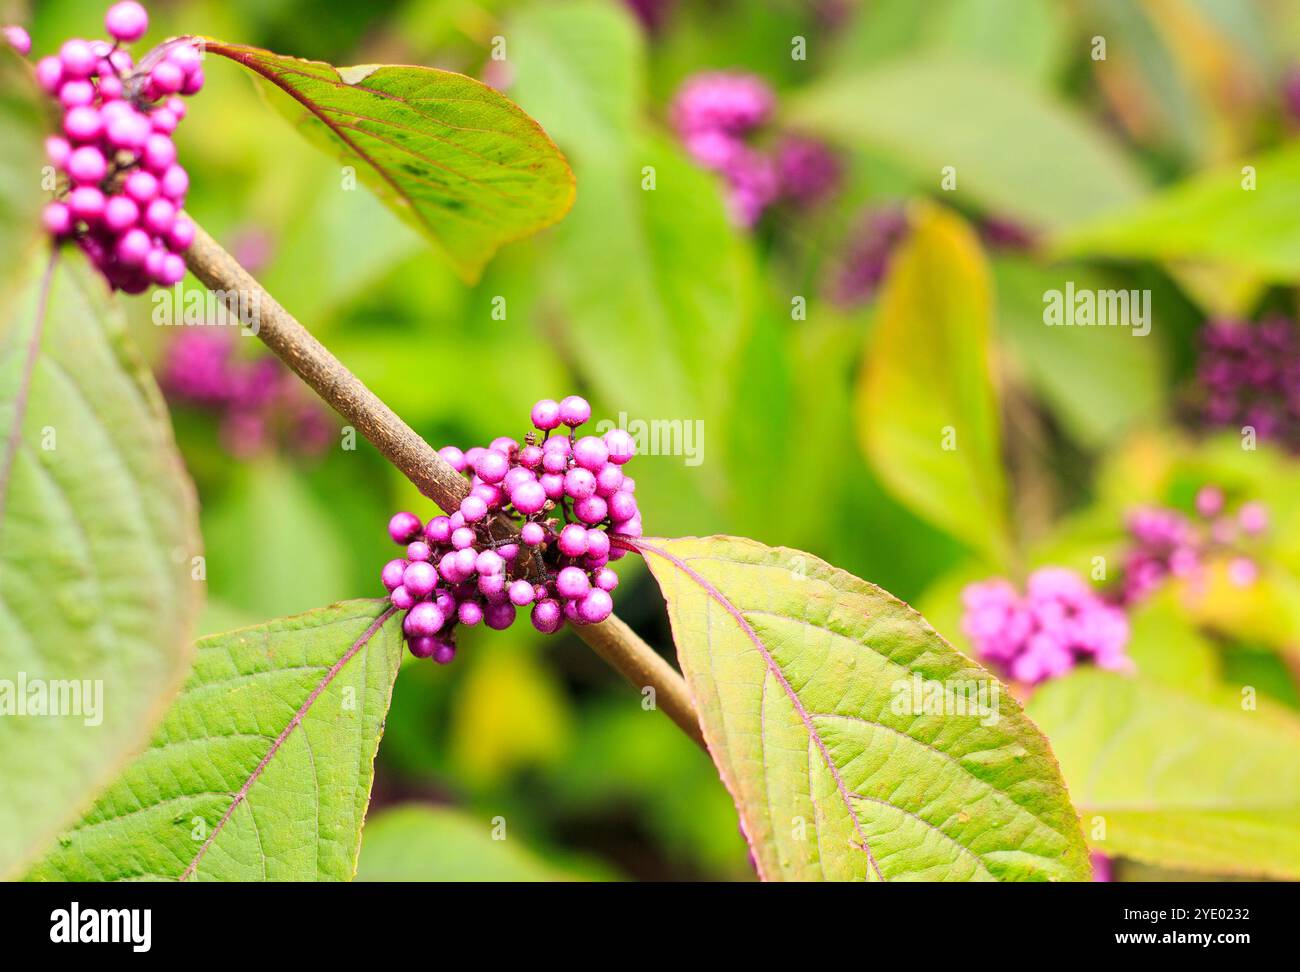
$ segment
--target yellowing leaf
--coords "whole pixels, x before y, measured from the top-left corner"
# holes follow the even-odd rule
[[[1078,880],[1090,873],[1084,842],[1048,743],[994,677],[946,644],[918,614],[880,589],[804,553],[729,537],[642,540],[637,542],[667,601],[674,641],[712,757],[732,795],[762,878],[772,880]]]

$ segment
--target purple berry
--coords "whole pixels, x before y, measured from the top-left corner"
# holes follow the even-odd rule
[[[552,431],[561,424],[561,406],[552,399],[544,399],[537,402],[532,408],[530,417],[534,427],[544,431]]]
[[[178,218],[173,225],[171,232],[167,236],[168,246],[176,253],[184,252],[192,243],[196,234],[195,224],[191,220],[184,218]]]
[[[635,497],[629,492],[620,490],[608,498],[608,508],[611,519],[616,523],[629,520],[637,515],[638,509]]]
[[[573,506],[574,515],[583,522],[590,525],[598,524],[605,520],[608,512],[607,502],[599,496],[592,495],[576,501]]]
[[[509,460],[504,454],[490,450],[486,450],[479,456],[475,465],[475,471],[479,478],[486,483],[494,484],[502,481],[509,470]]]
[[[119,195],[113,195],[106,202],[103,220],[105,227],[112,231],[120,233],[135,225],[139,217],[139,209],[136,203],[125,196]]]
[[[529,581],[520,579],[510,584],[508,591],[508,596],[511,603],[518,607],[522,607],[533,602],[535,595],[534,587]]]
[[[416,601],[415,597],[408,591],[403,586],[399,586],[392,591],[390,597],[391,603],[397,608],[401,610],[409,610],[415,605]]]
[[[507,601],[502,603],[489,604],[484,612],[484,619],[487,626],[495,630],[505,630],[512,625],[516,617],[516,607]]]
[[[24,28],[18,25],[7,25],[3,27],[3,37],[19,55],[25,57],[31,52],[31,41],[30,36]]]
[[[114,252],[118,262],[127,267],[139,267],[143,264],[151,248],[151,242],[148,234],[138,228],[132,228],[119,237],[114,248]]]
[[[624,480],[624,475],[621,469],[611,461],[596,471],[596,491],[597,495],[607,498],[611,496],[621,488]]]
[[[580,557],[588,552],[588,531],[579,524],[568,524],[561,531],[557,545],[561,553],[570,557]]]
[[[635,441],[629,433],[621,429],[614,429],[607,432],[603,438],[608,451],[609,462],[619,465],[623,465],[635,455],[636,449]]]
[[[467,600],[460,603],[457,610],[459,622],[467,626],[474,626],[481,622],[483,618],[483,608],[475,601],[471,600]]]
[[[65,108],[69,108],[92,105],[95,99],[95,87],[87,80],[69,80],[61,86],[58,97],[60,102]]]
[[[539,632],[547,634],[556,632],[563,625],[563,616],[561,607],[557,601],[548,598],[537,601],[534,605],[530,615],[532,623]]]
[[[134,43],[144,35],[148,27],[148,17],[144,8],[134,0],[123,0],[110,7],[105,16],[105,27],[110,36],[123,43]]]
[[[419,518],[412,513],[403,511],[393,515],[389,522],[388,527],[390,538],[399,545],[405,545],[418,537],[423,527]]]
[[[608,535],[604,531],[597,529],[586,530],[587,555],[594,558],[602,558],[607,557],[610,550],[610,543]]]
[[[123,187],[125,194],[138,203],[142,205],[150,203],[157,195],[159,187],[158,181],[155,176],[142,170],[137,170],[127,177]]]
[[[402,575],[401,585],[416,599],[428,596],[435,589],[438,579],[437,572],[432,564],[422,560],[410,563],[406,566]]]
[[[576,500],[586,499],[595,495],[597,486],[596,478],[591,471],[585,468],[575,468],[568,471],[564,480],[564,493]]]
[[[456,649],[455,645],[448,641],[435,639],[436,646],[433,656],[434,661],[439,664],[447,664],[454,660],[456,653]]]
[[[445,619],[442,613],[434,603],[426,601],[415,604],[408,613],[404,622],[404,628],[411,636],[431,636],[437,633],[444,625]]]
[[[525,515],[532,515],[538,513],[544,508],[548,498],[545,488],[537,481],[528,481],[521,484],[511,492],[511,503],[519,512]]]
[[[58,94],[63,78],[63,67],[59,58],[51,55],[42,58],[37,62],[35,71],[38,82],[41,88],[53,97]]]
[[[390,593],[402,585],[403,575],[407,565],[406,561],[400,558],[391,560],[385,565],[380,576],[385,587]]]
[[[421,659],[432,658],[442,642],[433,637],[416,637],[408,640],[408,649],[414,657]]]
[[[163,198],[155,198],[145,207],[142,222],[145,227],[157,235],[164,236],[170,232],[173,226],[176,215],[176,206],[170,201]]]
[[[585,436],[574,442],[573,453],[576,463],[581,467],[594,473],[600,471],[606,464],[608,460],[608,450],[603,440],[595,436]]]
[[[555,584],[556,591],[564,597],[571,599],[581,597],[587,593],[590,588],[589,578],[583,570],[577,567],[571,566],[564,568],[557,574]]]
[[[147,137],[142,156],[143,161],[147,168],[158,175],[165,174],[176,161],[177,155],[175,146],[172,140],[168,135],[156,132]]]
[[[545,455],[544,451],[541,447],[534,445],[527,445],[519,452],[519,462],[525,468],[535,471],[541,466]]]
[[[563,423],[571,428],[576,428],[589,420],[591,416],[591,407],[585,399],[575,395],[567,397],[560,402],[559,409],[560,418]]]
[[[93,108],[83,106],[70,109],[65,115],[63,121],[63,128],[68,137],[75,142],[89,142],[98,138],[104,130],[104,123],[100,113]]]
[[[465,452],[454,446],[446,446],[439,450],[439,455],[458,472],[463,473],[467,467]]]
[[[529,546],[538,546],[544,542],[546,535],[545,529],[541,524],[534,522],[528,522],[523,525],[520,534],[522,541]]]
[[[430,546],[422,540],[416,540],[408,544],[406,551],[406,559],[410,561],[429,561],[431,557],[432,553]]]
[[[475,523],[483,519],[487,514],[487,504],[481,497],[470,494],[460,504],[460,511],[466,523]]]
[[[185,84],[186,78],[185,73],[175,64],[168,60],[164,60],[154,66],[150,74],[150,85],[153,91],[162,95],[174,94],[181,91]]]
[[[505,570],[505,560],[499,554],[492,550],[484,550],[476,555],[474,566],[475,571],[481,575],[490,575],[503,574]]]
[[[612,613],[613,603],[609,593],[599,588],[591,590],[578,601],[577,609],[580,620],[588,624],[594,624],[604,621]]]
[[[474,531],[468,527],[460,527],[452,531],[451,544],[456,551],[470,549],[476,538]]]
[[[159,271],[155,278],[156,282],[165,286],[170,286],[179,282],[184,278],[186,270],[185,262],[178,254],[168,253],[162,258]]]
[[[68,205],[74,217],[90,223],[96,222],[102,216],[105,204],[105,197],[99,189],[92,186],[78,186],[68,195]]]
[[[73,225],[73,216],[68,206],[61,202],[54,201],[47,204],[44,208],[42,215],[43,224],[48,232],[56,236],[61,236],[71,232]]]
[[[565,476],[558,473],[545,473],[539,479],[539,483],[542,487],[548,499],[558,501],[562,499],[565,494]]]
[[[611,592],[618,586],[618,577],[615,571],[605,566],[597,571],[594,581],[595,586],[600,589],[607,592]]]
[[[448,517],[441,515],[431,518],[425,530],[425,536],[430,543],[437,544],[445,544],[449,542],[452,532],[451,524]]]
[[[70,39],[64,43],[60,49],[59,56],[65,78],[80,79],[89,77],[95,69],[98,59],[87,42],[79,39]]]

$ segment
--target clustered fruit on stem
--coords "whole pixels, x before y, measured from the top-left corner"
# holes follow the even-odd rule
[[[58,54],[40,58],[35,67],[38,83],[62,105],[62,134],[46,138],[47,156],[60,175],[56,198],[46,206],[43,216],[46,229],[57,239],[75,239],[113,288],[139,294],[153,284],[169,286],[182,280],[186,270],[182,255],[195,237],[195,225],[181,213],[189,186],[188,172],[178,163],[172,136],[187,109],[180,95],[194,95],[204,82],[200,53],[190,40],[169,41],[136,63],[122,45],[139,40],[149,27],[145,9],[133,0],[126,0],[109,8],[104,23],[114,42],[73,38],[63,43]]]
[[[522,445],[510,437],[498,437],[486,448],[443,447],[439,454],[459,472],[470,475],[471,489],[456,512],[423,522],[412,512],[399,512],[389,521],[390,538],[405,548],[405,556],[386,563],[381,578],[395,607],[405,612],[403,627],[412,654],[445,663],[455,657],[454,626],[484,624],[500,631],[515,622],[517,610],[531,605],[531,623],[542,633],[555,633],[567,622],[595,625],[609,617],[618,576],[608,565],[626,552],[611,543],[611,535],[634,539],[643,535],[634,482],[622,469],[635,452],[634,439],[622,429],[577,438],[575,431],[591,418],[591,407],[582,397],[571,396],[557,402],[545,398],[532,408],[531,419],[538,432],[528,432]],[[519,529],[501,531],[502,517]]]

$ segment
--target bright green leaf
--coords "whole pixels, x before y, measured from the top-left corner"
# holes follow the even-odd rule
[[[736,803],[761,876],[770,880],[1066,880],[1087,878],[1089,870],[1083,839],[1048,744],[994,677],[948,646],[918,614],[890,595],[803,552],[727,537],[637,542],[667,599],[675,644],[714,760]],[[913,685],[920,682],[933,697],[914,706]]]
[[[374,65],[341,68],[271,53],[255,48],[209,40],[205,49],[241,64],[292,99],[274,98],[307,137],[338,155],[396,211],[442,249],[465,280],[476,281],[486,263],[501,245],[527,236],[561,219],[574,199],[574,178],[563,156],[537,124],[497,91],[464,75],[426,67]]]
[[[1028,711],[1052,742],[1095,849],[1151,863],[1217,873],[1296,878],[1300,875],[1300,721],[1275,711],[1234,709],[1203,701],[1145,681],[1092,670],[1083,670],[1039,688],[1029,703]]]
[[[1037,228],[1054,229],[1095,217],[1098,213],[1130,205],[1143,195],[1142,183],[1119,150],[1071,109],[995,68],[942,55],[925,55],[892,61],[859,74],[837,76],[815,85],[791,99],[784,116],[789,123],[891,158],[937,188],[945,167],[953,167],[957,184],[953,197]]]
[[[866,349],[856,396],[856,419],[863,451],[886,486],[920,515],[997,562],[1005,562],[1010,548],[997,400],[992,371],[992,295],[988,269],[976,236],[957,215],[928,203],[916,209],[907,241],[897,251],[881,296],[876,325]]]
[[[1198,174],[1161,192],[1140,205],[1116,215],[1102,217],[1061,236],[1054,249],[1063,256],[1141,259],[1169,259],[1209,261],[1256,273],[1269,281],[1286,282],[1300,280],[1300,226],[1288,216],[1300,207],[1300,143],[1291,143],[1266,155],[1243,161],[1253,168],[1253,188],[1248,188],[1241,163]]]
[[[373,764],[403,649],[400,623],[384,601],[358,600],[199,640],[193,673],[147,749],[28,875],[35,880],[351,880],[355,870],[361,830],[369,800]]]
[[[192,632],[202,599],[202,585],[191,577],[191,558],[201,554],[194,491],[177,454],[161,396],[127,342],[124,326],[102,282],[73,250],[52,260],[46,252],[24,263],[23,287],[6,297],[0,317],[0,778],[10,782],[0,803],[0,874],[7,874],[44,846],[115,775],[123,761],[145,743],[184,675]],[[30,699],[36,682],[54,692],[59,684],[82,695],[63,698],[78,714],[22,716],[17,695]]]

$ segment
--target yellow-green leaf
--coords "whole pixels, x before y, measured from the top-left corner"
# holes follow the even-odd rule
[[[1084,841],[1047,741],[992,675],[953,649],[913,610],[880,589],[802,552],[729,537],[644,540],[637,543],[667,600],[674,640],[711,754],[735,802],[760,874],[767,880],[1086,880],[1089,870]]]
[[[855,401],[857,428],[864,453],[890,491],[921,516],[965,542],[995,563],[1006,562],[1010,548],[997,402],[992,363],[992,291],[989,271],[977,238],[959,216],[938,206],[923,203],[913,210],[909,236],[895,256],[880,301],[877,322],[866,348]]]

